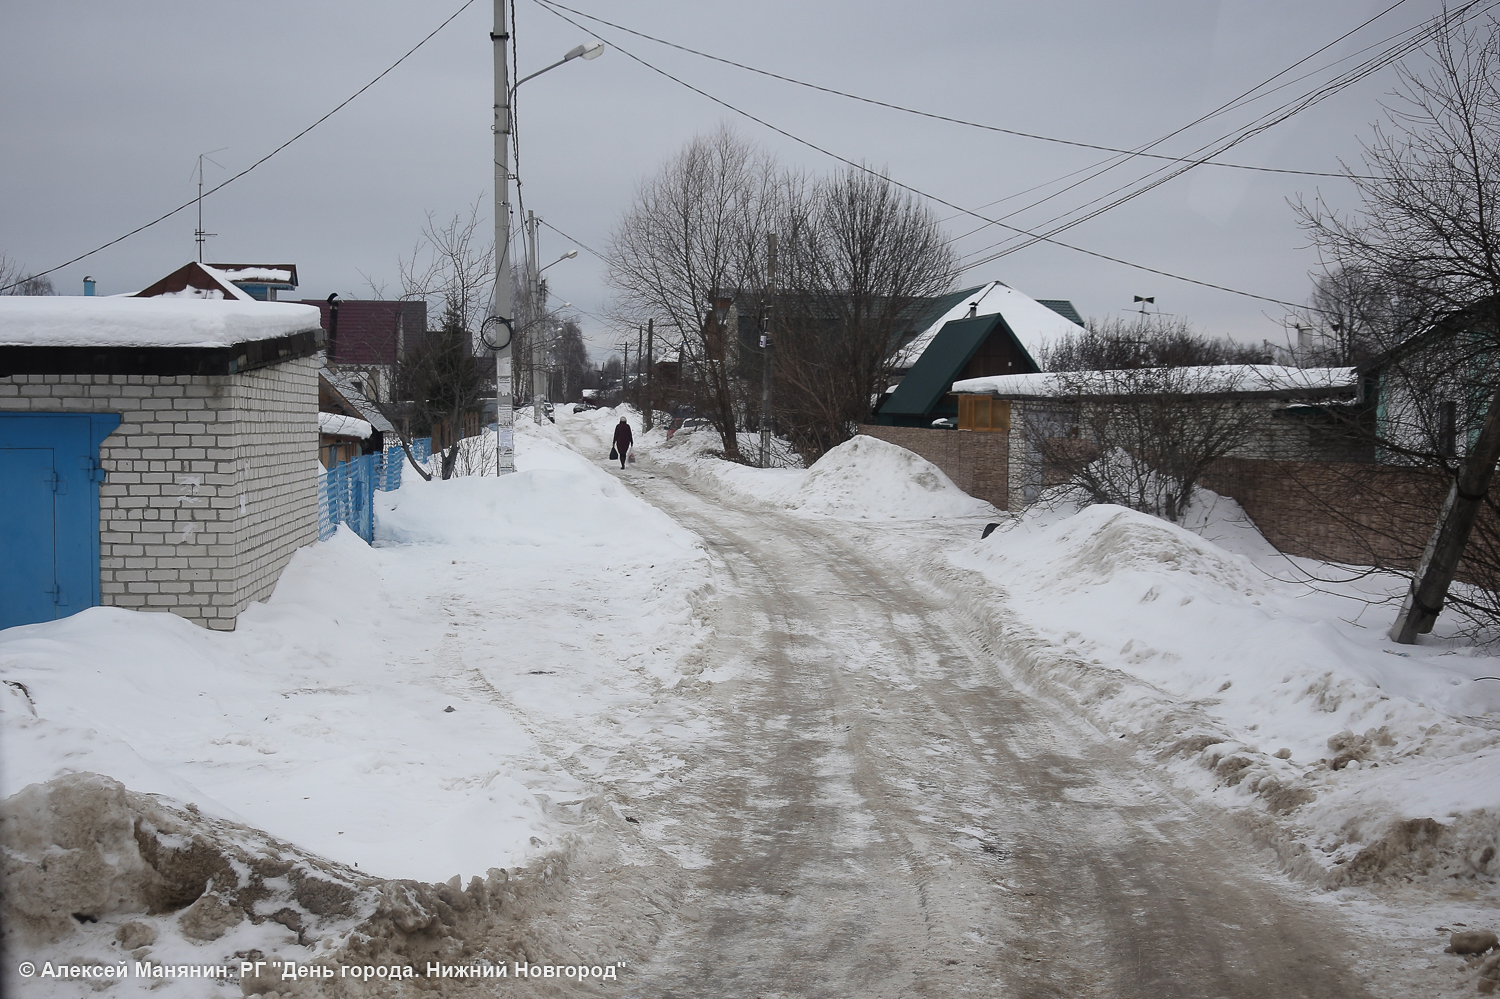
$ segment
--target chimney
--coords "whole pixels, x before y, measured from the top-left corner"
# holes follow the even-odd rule
[[[331,368],[336,364],[336,357],[339,301],[337,292],[328,296],[327,301],[329,305],[329,328],[326,349],[327,364]]]
[[[977,308],[978,302],[977,300],[970,303],[969,310],[967,318],[975,318],[977,314]]]

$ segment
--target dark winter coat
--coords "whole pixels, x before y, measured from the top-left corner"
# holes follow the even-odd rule
[[[622,452],[628,450],[633,443],[633,437],[631,429],[628,423],[618,423],[615,429],[613,441],[616,449]]]

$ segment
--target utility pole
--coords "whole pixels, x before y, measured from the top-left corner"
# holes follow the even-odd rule
[[[490,35],[493,50],[494,104],[493,138],[496,282],[493,300],[493,314],[500,321],[494,324],[496,376],[497,474],[503,475],[514,471],[514,452],[512,394],[512,344],[514,325],[509,253],[510,219],[508,152],[511,129],[511,115],[506,53],[506,45],[509,39],[505,19],[505,0],[493,0],[493,29]],[[501,335],[504,339],[503,347],[498,344]]]
[[[628,402],[628,398],[629,386],[628,382],[629,366],[629,359],[628,336],[622,343],[623,358],[621,370],[621,377],[622,381],[621,390],[621,403]]]
[[[777,256],[777,235],[773,232],[768,235],[768,266],[765,299],[762,309],[762,318],[760,344],[763,356],[763,380],[761,404],[760,433],[761,468],[769,467],[771,436],[772,348],[772,326],[775,303]]]
[[[638,406],[644,408],[643,393],[642,367],[644,354],[643,350],[644,336],[644,331],[638,327],[637,358],[637,382],[636,399]]]
[[[653,366],[653,347],[654,319],[648,318],[646,333],[646,402],[643,420],[643,431],[648,431],[652,429],[654,407],[652,370]]]
[[[546,376],[544,361],[545,348],[542,333],[542,321],[545,308],[537,252],[537,223],[533,212],[528,210],[526,219],[528,294],[530,301],[527,326],[531,349],[533,412],[534,422],[539,425],[546,422],[545,408],[547,396]]]

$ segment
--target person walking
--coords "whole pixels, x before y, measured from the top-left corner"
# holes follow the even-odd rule
[[[632,431],[625,417],[621,417],[615,429],[613,440],[614,446],[613,450],[618,456],[623,471],[626,465],[628,453],[633,444],[633,436]]]

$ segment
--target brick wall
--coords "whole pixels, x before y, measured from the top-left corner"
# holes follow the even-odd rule
[[[1362,566],[1414,567],[1429,537],[1447,491],[1447,482],[1429,473],[1374,463],[1221,459],[1202,480],[1204,487],[1237,500],[1268,540],[1284,553]],[[1493,537],[1497,526],[1487,510],[1480,518],[1479,531]]]
[[[107,476],[100,488],[101,593],[103,605],[170,611],[208,628],[228,630],[248,603],[266,597],[294,550],[317,537],[317,382],[315,360],[307,357],[233,376],[17,375],[0,377],[0,412],[67,413],[108,412],[121,414],[122,423],[100,446],[100,463]]]
[[[1009,476],[1009,444],[1007,434],[921,428],[861,425],[860,433],[892,443],[912,451],[938,467],[964,491],[1003,510],[1010,509]]]

